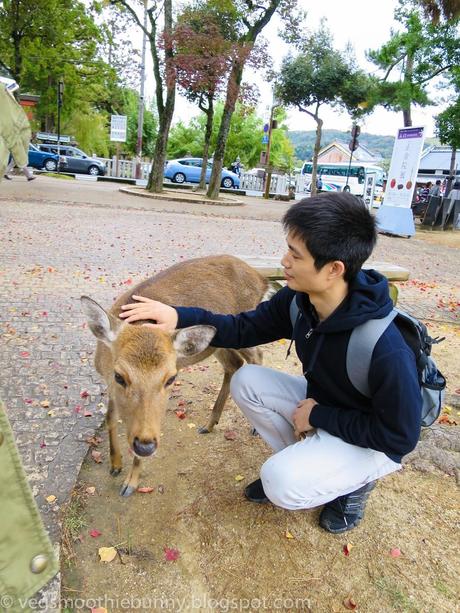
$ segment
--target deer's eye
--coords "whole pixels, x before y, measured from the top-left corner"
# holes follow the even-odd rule
[[[169,387],[175,381],[176,377],[176,375],[174,375],[167,380],[165,384],[165,387]]]
[[[117,372],[115,372],[114,377],[115,381],[120,385],[125,388],[127,385],[126,381],[125,380],[122,375]]]

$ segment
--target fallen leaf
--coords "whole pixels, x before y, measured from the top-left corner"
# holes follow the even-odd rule
[[[50,405],[49,400],[44,400],[40,402],[40,406],[42,406],[44,408],[49,408]]]
[[[100,561],[103,562],[110,562],[114,560],[117,555],[117,550],[113,547],[101,547],[98,551],[100,557]]]
[[[350,554],[351,549],[353,548],[353,544],[351,543],[347,543],[347,544],[343,546],[343,551],[344,555],[348,557]]]
[[[99,607],[95,608],[91,608],[91,613],[108,613],[107,609],[103,607]]]
[[[102,442],[102,438],[96,436],[93,436],[86,438],[85,441],[92,446],[96,447]]]
[[[163,494],[165,490],[164,485],[160,484],[157,489],[158,489],[158,493]]]
[[[82,390],[80,394],[80,397],[84,399],[85,398],[89,397],[90,395],[88,391],[86,390]]]
[[[20,351],[20,357],[25,358],[26,358],[30,357],[30,353],[26,351],[22,351],[21,353]]]
[[[226,440],[230,440],[232,441],[237,439],[237,434],[236,432],[231,430],[228,430],[224,432],[224,437]]]
[[[79,411],[81,411],[83,407],[80,405],[76,405],[74,408],[74,412],[79,413],[81,412]]]
[[[454,393],[460,395],[460,388],[457,388]]]
[[[195,424],[191,422],[187,424],[188,428],[192,429],[195,428],[196,428],[196,424]]]
[[[102,463],[102,454],[101,452],[94,449],[92,449],[91,454],[93,460],[97,463]]]
[[[452,407],[448,405],[445,405],[443,408],[443,412],[449,414],[451,414],[452,410]]]
[[[179,558],[180,554],[179,550],[173,548],[169,548],[165,547],[164,550],[164,556],[166,561],[175,561]]]
[[[46,497],[46,501],[51,504],[55,502],[57,499],[55,495],[50,495]]]
[[[94,495],[96,490],[95,486],[90,486],[85,489],[86,493],[90,495]]]
[[[398,548],[392,548],[390,552],[391,557],[396,558],[401,556],[401,550]]]
[[[239,482],[243,480],[244,480],[244,476],[238,474],[238,475],[235,476],[235,481]]]
[[[91,537],[96,538],[103,534],[103,533],[96,529],[94,529],[89,532],[89,533]]]
[[[286,529],[285,533],[285,537],[288,539],[294,539],[294,537],[291,532],[287,529]]]
[[[85,410],[84,413],[84,417],[90,417],[92,416],[92,412],[87,410]]]
[[[175,411],[176,416],[180,419],[184,419],[186,418],[186,414],[185,411],[179,409]]]
[[[140,487],[136,490],[140,493],[150,493],[154,491],[154,488],[149,486],[145,486],[147,487]]]
[[[357,604],[353,598],[352,597],[348,597],[344,599],[343,604],[347,610],[354,610],[357,608]]]
[[[45,448],[46,446],[46,444],[44,440],[43,439],[40,443],[40,448]]]

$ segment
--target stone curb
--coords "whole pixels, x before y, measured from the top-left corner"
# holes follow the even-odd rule
[[[245,206],[244,202],[240,200],[211,200],[203,198],[193,198],[186,194],[180,196],[175,192],[165,190],[160,194],[152,193],[142,188],[120,188],[119,191],[125,193],[136,196],[159,200],[165,200],[179,202],[208,205],[223,206]]]

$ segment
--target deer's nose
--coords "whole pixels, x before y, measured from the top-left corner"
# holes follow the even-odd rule
[[[152,455],[156,451],[157,445],[156,441],[141,442],[136,436],[133,441],[133,449],[136,454],[140,456],[146,457]]]

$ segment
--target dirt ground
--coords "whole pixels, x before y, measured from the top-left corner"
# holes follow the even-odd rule
[[[118,493],[130,460],[123,432],[119,432],[124,451],[125,469],[119,477],[110,477],[107,433],[103,431],[95,448],[102,453],[102,463],[96,463],[89,452],[71,501],[63,518],[64,532],[62,571],[64,610],[84,610],[105,606],[108,611],[166,610],[175,611],[293,611],[336,612],[354,610],[371,613],[404,612],[458,612],[459,586],[458,530],[460,498],[455,478],[438,471],[421,473],[408,466],[401,471],[382,480],[370,498],[362,525],[346,535],[333,536],[318,528],[319,509],[291,513],[268,505],[254,505],[243,499],[243,487],[258,476],[258,470],[270,452],[258,436],[252,436],[247,422],[230,399],[213,434],[199,435],[196,428],[205,423],[220,386],[220,367],[214,358],[183,371],[174,386],[164,423],[161,445],[155,458],[144,462],[141,486],[153,489],[124,499]],[[460,423],[460,409],[455,392],[460,386],[460,330],[457,322],[430,322],[430,332],[447,337],[447,341],[433,349],[439,366],[448,378],[452,404],[448,416]],[[298,365],[294,356],[285,361],[286,342],[279,342],[266,347],[265,364],[298,374]],[[116,547],[118,554],[111,562],[99,562],[99,547]],[[416,236],[428,242],[439,240],[433,232]],[[449,246],[459,246],[458,239],[449,232]],[[175,410],[185,409],[186,419],[178,419]]]

